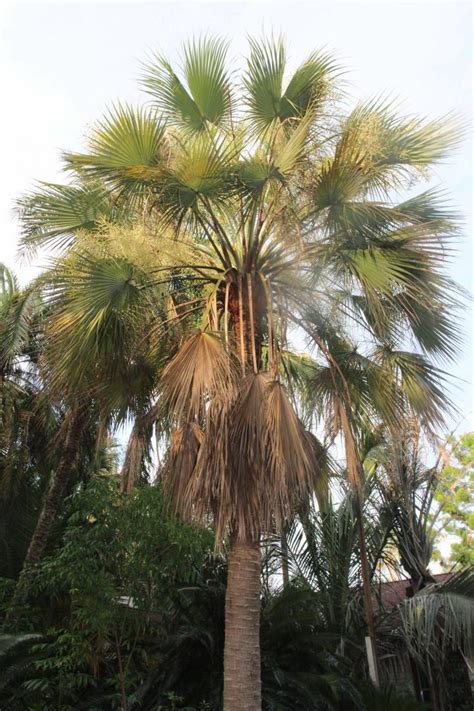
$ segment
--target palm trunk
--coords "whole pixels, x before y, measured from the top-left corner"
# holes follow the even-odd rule
[[[230,538],[225,609],[224,680],[224,692],[223,707],[224,711],[261,711],[261,673],[260,638],[261,578],[262,561],[259,540],[239,540],[236,531]],[[240,278],[238,284],[230,290],[229,309],[235,340],[236,352],[241,362],[243,375],[247,370],[257,372],[261,366],[261,317],[256,315],[254,296],[251,285],[251,277],[247,276],[246,280]]]
[[[357,490],[356,495],[356,514],[359,544],[361,568],[363,586],[364,608],[368,632],[372,645],[374,677],[372,680],[376,686],[379,686],[379,675],[376,633],[374,614],[373,610],[370,572],[366,549],[365,534],[363,520],[363,515],[359,492]]]
[[[259,541],[240,542],[234,538],[231,543],[228,565],[228,574],[225,611],[224,683],[224,711],[261,711],[260,639],[260,588],[261,557]]]
[[[341,418],[349,477],[354,498],[354,509],[358,534],[364,605],[365,614],[368,633],[371,642],[372,660],[368,656],[369,670],[373,661],[372,682],[379,687],[379,671],[375,622],[373,608],[370,571],[367,555],[361,495],[361,489],[364,479],[362,464],[358,453],[354,436],[345,410],[341,407]]]
[[[3,630],[14,629],[17,619],[18,609],[27,599],[31,582],[31,575],[35,565],[39,563],[43,555],[54,523],[58,512],[78,454],[78,444],[84,420],[84,416],[76,411],[72,417],[60,459],[45,496],[43,504],[22,568],[11,602],[4,621]]]

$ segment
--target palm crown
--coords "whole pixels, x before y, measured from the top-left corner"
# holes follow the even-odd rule
[[[425,356],[451,357],[456,343],[456,329],[452,319],[453,287],[439,268],[457,224],[439,192],[429,190],[401,202],[396,196],[426,174],[427,167],[443,159],[460,132],[449,120],[430,122],[398,116],[391,105],[377,100],[357,107],[345,117],[338,99],[339,70],[331,54],[313,53],[285,83],[286,54],[282,41],[251,41],[249,62],[239,83],[225,67],[227,47],[220,39],[202,38],[186,45],[181,75],[159,55],[145,69],[142,83],[152,100],[151,106],[139,109],[117,104],[91,135],[89,153],[64,156],[76,180],[69,186],[46,185],[22,201],[25,247],[53,241],[76,246],[65,260],[74,268],[55,290],[68,295],[59,326],[61,357],[66,363],[82,341],[80,363],[85,371],[111,334],[131,334],[128,366],[145,352],[161,376],[147,382],[173,435],[164,474],[179,505],[188,513],[214,513],[219,541],[229,524],[244,537],[268,529],[290,515],[295,498],[311,490],[317,470],[317,449],[295,413],[292,383],[298,383],[288,351],[289,335],[298,327],[330,365],[326,373],[314,362],[315,370],[306,386],[323,396],[328,384],[349,405],[351,374],[384,387],[385,397],[378,400],[396,416],[396,392],[402,391],[405,404],[430,421],[439,419],[442,403],[441,374]],[[146,264],[110,242],[106,222],[144,224]],[[358,356],[344,335],[351,324],[366,346]],[[137,314],[146,314],[149,332],[137,338]],[[159,347],[164,338],[172,340],[174,356],[167,361]],[[407,351],[410,341],[418,347],[416,355]],[[359,392],[359,407],[369,401]],[[333,349],[338,330],[342,341]]]

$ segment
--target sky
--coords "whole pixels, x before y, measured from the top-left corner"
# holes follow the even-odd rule
[[[86,131],[116,99],[134,103],[147,101],[137,84],[141,63],[154,52],[162,52],[175,62],[179,60],[180,47],[185,40],[205,32],[222,36],[230,41],[230,56],[242,65],[247,49],[247,36],[265,33],[283,34],[287,43],[291,69],[301,62],[316,48],[332,49],[346,69],[347,90],[353,103],[381,95],[399,99],[405,112],[433,119],[454,111],[472,129],[472,9],[470,3],[446,2],[315,2],[145,2],[20,2],[11,3],[3,1],[0,11],[0,77],[2,85],[0,199],[0,260],[15,270],[24,285],[40,270],[42,257],[28,263],[17,255],[19,228],[14,212],[15,200],[41,180],[62,182],[60,151],[83,149]],[[464,234],[449,270],[454,279],[471,292],[473,277],[472,221],[472,141],[469,134],[447,163],[437,168],[429,183],[446,188],[453,204],[464,216]],[[450,386],[450,392],[462,415],[452,420],[463,431],[474,428],[473,343],[474,325],[472,307],[467,301],[462,314],[464,341],[459,357],[448,369],[458,380]]]

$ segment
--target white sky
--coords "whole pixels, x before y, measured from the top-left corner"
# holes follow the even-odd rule
[[[158,49],[175,60],[182,42],[194,34],[209,32],[231,39],[231,55],[240,58],[246,54],[246,35],[265,31],[285,34],[292,65],[300,62],[317,47],[334,49],[348,71],[349,90],[355,100],[382,94],[401,98],[407,111],[433,118],[454,111],[471,123],[472,81],[472,11],[470,3],[444,2],[292,2],[157,3],[63,2],[3,3],[0,10],[0,68],[2,85],[0,199],[0,260],[16,270],[24,284],[37,272],[38,264],[27,264],[16,258],[19,228],[13,213],[14,200],[34,186],[36,180],[62,181],[60,150],[81,148],[85,131],[116,98],[133,102],[145,100],[136,84],[140,61]],[[455,279],[471,291],[473,269],[472,232],[472,143],[467,139],[448,164],[438,168],[432,183],[445,185],[466,220],[465,237],[450,271]],[[466,334],[464,348],[451,372],[463,381],[450,392],[464,415],[461,431],[473,427],[473,320],[471,307],[466,307],[464,327]]]

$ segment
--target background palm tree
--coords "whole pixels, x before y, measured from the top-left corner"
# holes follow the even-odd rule
[[[465,695],[470,695],[469,685],[466,681],[462,654],[470,654],[473,609],[472,602],[472,571],[468,568],[439,585],[430,569],[433,562],[433,547],[437,532],[436,524],[439,507],[435,500],[442,470],[442,445],[438,445],[440,453],[431,464],[427,464],[427,442],[417,419],[410,418],[397,428],[382,433],[378,444],[367,453],[366,465],[374,474],[382,500],[393,521],[390,537],[396,547],[402,569],[409,577],[411,583],[407,591],[407,600],[400,607],[404,641],[410,653],[416,692],[421,700],[422,687],[429,688],[431,699],[437,708],[449,707],[447,688],[453,673],[447,670],[449,665],[461,670],[460,676],[452,684],[464,689],[458,702],[463,704]],[[451,630],[452,624],[456,629],[454,636]]]
[[[182,72],[178,73],[159,55],[144,70],[142,84],[151,97],[151,106],[137,109],[119,104],[97,125],[86,154],[67,154],[64,159],[76,182],[69,186],[47,186],[21,203],[26,247],[54,240],[79,251],[80,283],[89,285],[76,302],[75,319],[60,316],[58,328],[71,338],[56,367],[73,378],[87,371],[111,323],[115,347],[107,351],[113,366],[130,362],[129,337],[137,344],[135,322],[148,324],[148,337],[171,346],[160,351],[161,361],[150,390],[160,425],[170,436],[170,447],[161,474],[166,490],[182,515],[214,520],[217,546],[230,539],[224,666],[224,706],[227,711],[260,708],[260,537],[287,522],[300,502],[309,498],[319,473],[318,448],[297,414],[298,400],[283,364],[297,329],[306,334],[313,348],[324,353],[318,333],[322,322],[356,330],[371,347],[386,355],[411,337],[425,354],[452,356],[456,349],[455,290],[442,271],[446,241],[456,232],[456,220],[437,191],[427,191],[403,201],[398,196],[445,156],[461,133],[447,120],[428,122],[399,115],[393,105],[374,100],[345,115],[338,93],[339,70],[332,56],[316,51],[288,78],[283,41],[251,40],[249,60],[238,84],[225,66],[227,45],[209,36],[185,45]],[[94,249],[75,240],[79,227],[89,228],[100,246],[106,220],[140,221],[162,264],[142,267],[139,280],[127,255],[104,268]],[[158,289],[165,298],[169,317],[164,318],[148,295]],[[130,238],[129,249],[138,251],[141,243]],[[429,374],[436,383],[439,373],[432,369]]]
[[[14,275],[0,264],[0,487],[2,563],[1,567],[2,575],[14,577],[21,566],[38,513],[41,496],[47,481],[53,460],[50,450],[50,443],[56,434],[61,422],[61,413],[55,411],[42,391],[38,368],[38,362],[41,351],[42,324],[44,313],[44,306],[35,288],[20,290]]]

